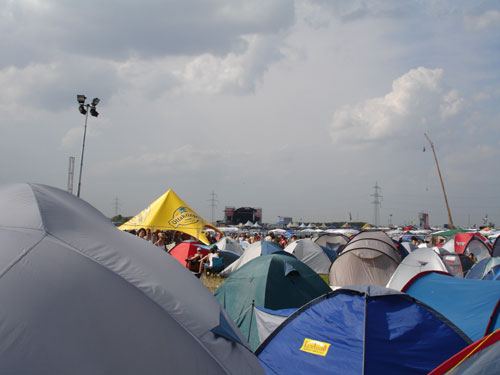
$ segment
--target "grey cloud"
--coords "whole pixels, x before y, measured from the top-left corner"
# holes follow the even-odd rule
[[[328,10],[335,16],[346,22],[355,21],[370,17],[375,18],[395,18],[393,19],[423,17],[440,18],[450,14],[461,12],[471,12],[478,13],[489,9],[498,7],[498,3],[493,0],[486,0],[473,2],[466,0],[446,0],[436,1],[418,0],[412,1],[390,0],[353,0],[349,1],[337,0],[310,0],[312,3],[317,4]]]
[[[62,110],[76,104],[76,95],[80,93],[105,98],[110,97],[120,84],[117,78],[116,69],[108,63],[86,59],[76,59],[66,58],[50,64],[32,64],[20,69],[16,68],[5,69],[0,72],[0,82],[6,94],[3,99],[4,102],[12,102],[30,107],[54,110]],[[8,92],[15,92],[15,95],[9,95]]]
[[[4,56],[0,61],[0,66],[26,64],[31,61],[48,61],[51,55],[59,50],[80,55],[97,56],[118,61],[127,59],[132,56],[143,57],[178,55],[195,55],[205,53],[223,55],[232,50],[243,50],[245,45],[242,35],[253,33],[274,33],[291,26],[294,20],[293,3],[285,0],[267,1],[258,3],[261,9],[256,6],[249,10],[246,1],[169,1],[136,1],[102,2],[93,0],[83,2],[47,1],[35,6],[20,2],[6,2],[0,12],[4,31],[13,30],[15,25],[25,25],[10,32],[3,32],[0,38],[0,48],[12,51],[8,57]]]

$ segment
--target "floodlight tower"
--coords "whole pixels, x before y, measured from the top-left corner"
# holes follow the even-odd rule
[[[77,192],[77,197],[80,197],[81,183],[82,172],[85,143],[87,127],[88,115],[89,111],[93,117],[98,117],[99,113],[95,110],[97,105],[101,100],[97,97],[93,99],[91,104],[85,104],[86,96],[80,94],[76,96],[79,104],[79,112],[83,115],[85,115],[85,121],[83,139],[81,157],[80,165],[79,178]]]

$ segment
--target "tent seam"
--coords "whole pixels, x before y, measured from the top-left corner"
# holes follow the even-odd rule
[[[30,253],[33,249],[35,247],[46,237],[47,237],[47,233],[45,233],[45,235],[28,249],[25,250],[8,265],[0,272],[0,278],[1,278],[7,273],[18,263]]]

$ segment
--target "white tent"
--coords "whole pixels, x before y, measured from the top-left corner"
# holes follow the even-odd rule
[[[273,229],[268,232],[271,232],[275,234],[275,235],[278,234],[282,234],[286,232],[286,230],[278,228],[274,229]]]
[[[223,277],[229,277],[232,273],[236,271],[250,261],[261,255],[271,254],[283,250],[280,246],[272,242],[266,241],[258,241],[248,246],[239,259],[224,269],[224,270],[218,274]]]
[[[387,288],[391,288],[399,291],[415,276],[421,272],[428,271],[436,271],[449,272],[445,264],[437,253],[431,248],[416,248],[406,256],[398,266],[391,277],[386,286]]]
[[[163,373],[202,374],[264,373],[233,322],[209,291],[189,272],[172,257],[152,244],[115,228],[108,219],[87,203],[62,190],[42,185],[30,184],[0,185],[0,301],[0,374],[158,374]]]

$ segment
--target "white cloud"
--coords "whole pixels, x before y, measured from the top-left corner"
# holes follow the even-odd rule
[[[443,102],[440,106],[440,112],[443,119],[457,115],[463,107],[464,99],[460,97],[457,90],[452,90],[443,97]]]
[[[263,36],[255,34],[242,37],[247,43],[247,48],[244,53],[240,54],[233,52],[221,58],[211,54],[204,54],[195,58],[187,64],[183,70],[176,72],[176,76],[184,82],[184,90],[195,92],[202,92],[210,94],[225,92],[239,93],[253,91],[256,83],[264,74],[267,71],[269,63],[280,58],[279,47],[281,40],[281,36]]]
[[[465,22],[466,26],[472,29],[476,29],[481,30],[490,27],[500,27],[500,10],[489,10],[477,16],[469,15],[465,15]]]
[[[381,140],[409,135],[417,131],[425,130],[440,123],[443,119],[457,114],[462,106],[463,100],[455,90],[446,91],[442,83],[443,69],[429,69],[420,67],[410,71],[394,81],[392,85],[392,91],[383,97],[373,98],[357,104],[345,106],[335,112],[330,127],[330,133],[334,143],[340,146],[344,144],[369,143]]]

